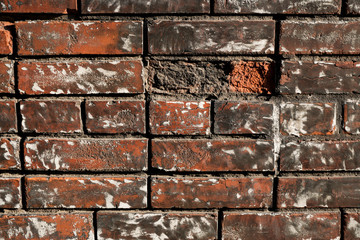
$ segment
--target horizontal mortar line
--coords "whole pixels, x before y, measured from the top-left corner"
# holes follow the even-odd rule
[[[15,54],[12,55],[11,59],[14,60],[34,60],[49,59],[50,61],[53,59],[60,60],[64,60],[73,58],[77,58],[74,60],[78,60],[80,58],[88,59],[92,58],[96,59],[97,58],[102,59],[107,57],[111,60],[113,60],[113,58],[136,58],[136,57],[140,58],[142,55],[142,53],[136,54],[78,54],[70,55],[72,54],[66,55],[58,54],[57,56],[56,54],[50,55],[19,55],[15,53]]]
[[[296,178],[308,178],[315,177],[313,178],[320,177],[330,177],[328,178],[335,177],[360,177],[360,171],[350,171],[346,170],[340,171],[300,171],[293,172],[287,171],[281,171],[280,169],[278,177],[281,178],[289,178],[287,177]]]
[[[140,99],[140,97],[144,97],[145,92],[141,92],[143,93],[132,93],[134,94],[126,93],[127,94],[121,93],[110,93],[88,94],[30,94],[32,95],[24,94],[6,94],[0,93],[0,97],[16,97],[16,99],[23,100],[40,100],[48,98],[50,99],[48,100],[65,99],[69,98],[69,100],[93,100],[93,101],[97,100],[96,98],[109,98],[109,100],[113,100],[115,101],[119,99],[112,99],[115,98],[127,98],[125,99],[131,98],[134,100],[141,100],[145,101],[145,99],[144,98]],[[78,98],[82,98],[83,99],[78,99]]]

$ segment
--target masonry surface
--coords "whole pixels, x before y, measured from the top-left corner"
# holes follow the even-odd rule
[[[91,240],[134,239],[235,240],[274,239],[351,240],[360,238],[360,4],[357,0],[33,0],[0,0],[0,239],[87,239]]]

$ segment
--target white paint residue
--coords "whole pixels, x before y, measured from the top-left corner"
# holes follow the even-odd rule
[[[273,51],[275,49],[269,45],[268,47],[268,40],[264,39],[260,40],[256,40],[251,43],[235,42],[233,41],[228,42],[225,46],[217,50],[220,52],[224,52],[228,53],[233,52],[251,52],[256,53],[264,51],[269,50]]]
[[[0,146],[3,150],[4,148],[5,153],[3,155],[6,160],[10,160],[11,156],[11,155],[6,143],[4,143]]]
[[[352,217],[350,217],[350,220],[349,220],[347,228],[351,230],[354,234],[356,238],[360,238],[360,223],[357,221]]]
[[[56,233],[56,224],[54,223],[48,223],[44,221],[42,221],[35,217],[33,217],[29,218],[29,220],[32,224],[35,229],[36,229],[38,234],[40,238],[42,238],[50,236],[55,233]]]
[[[121,37],[122,41],[123,39],[124,44],[122,48],[129,52],[132,52],[132,46],[131,37],[136,36],[133,34],[129,34],[127,38],[125,37]]]
[[[35,82],[32,87],[32,90],[35,92],[44,92],[44,90],[43,89],[39,87],[38,83]]]
[[[106,70],[102,68],[97,68],[97,72],[98,71],[107,77],[112,77],[116,76],[117,72],[115,71]]]
[[[108,193],[107,192],[103,195],[105,195],[105,207],[108,208],[115,208],[115,206],[113,204],[113,199],[114,197]]]
[[[222,153],[223,152],[230,155],[235,155],[235,151],[233,150],[226,150],[222,149]]]
[[[127,208],[127,209],[132,207],[127,203],[120,202],[118,207],[121,208]]]

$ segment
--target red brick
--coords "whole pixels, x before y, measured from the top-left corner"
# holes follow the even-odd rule
[[[271,141],[239,140],[231,139],[217,140],[213,139],[205,140],[152,140],[152,167],[167,171],[274,171],[273,154],[273,145]]]
[[[345,215],[345,220],[344,235],[344,239],[349,239],[353,240],[360,239],[360,213],[358,212],[347,212]]]
[[[198,102],[192,101],[152,101],[150,104],[150,129],[152,134],[167,135],[174,135],[178,134],[189,135],[202,135],[210,133],[210,101],[202,101]]]
[[[0,215],[0,238],[6,240],[40,239],[94,239],[94,230],[92,224],[92,213],[28,213],[16,214],[8,213]]]
[[[27,101],[23,101],[20,103],[20,107],[22,118],[22,130],[25,132],[48,133],[72,133],[81,132],[80,101],[45,100],[44,101],[38,100],[29,100]]]
[[[142,23],[138,21],[115,21],[111,22],[89,21],[74,21],[70,22],[60,21],[32,21],[30,22],[16,22],[16,27],[18,42],[18,55],[64,55],[87,54],[105,54],[109,55],[124,54],[142,54]]]
[[[189,177],[185,178],[169,177],[154,177],[151,182],[152,184],[151,188],[152,206],[155,208],[187,208],[191,209],[198,208],[266,208],[272,205],[272,192],[273,180],[270,178],[221,178],[215,177],[211,178],[201,177]]]
[[[190,0],[180,0],[176,1],[158,0],[131,0],[113,1],[109,2],[108,0],[83,0],[81,9],[83,14],[95,14],[104,13],[108,14],[117,13],[126,13],[130,14],[149,13],[210,13],[210,0],[200,0],[196,1]]]
[[[21,164],[19,155],[20,147],[20,138],[0,138],[0,170],[6,170],[17,169],[17,170],[21,169]]]
[[[11,61],[0,61],[0,93],[15,93],[14,86],[14,63]]]
[[[248,102],[246,103],[238,101],[216,101],[214,106],[215,110],[214,123],[214,132],[218,134],[271,134],[273,125],[273,105],[268,103],[262,103]]]
[[[279,90],[283,94],[293,94],[297,93],[302,94],[309,94],[313,93],[320,94],[343,93],[347,93],[360,92],[360,81],[359,77],[360,73],[360,62],[344,61],[284,61],[282,67],[282,73]]]
[[[351,207],[358,207],[360,203],[360,181],[359,177],[343,176],[337,177],[301,177],[295,178],[293,177],[279,178],[278,195],[278,208],[305,208],[320,207],[324,208]]]
[[[22,204],[21,203],[20,177],[0,177],[0,190],[1,188],[0,195],[0,208],[12,208],[10,209],[20,208]]]
[[[350,14],[360,14],[360,5],[358,1],[356,0],[347,0],[347,13]]]
[[[275,21],[270,21],[258,20],[252,21],[248,20],[240,21],[231,20],[227,21],[216,20],[204,21],[174,21],[158,20],[150,23],[149,30],[149,52],[153,54],[270,54],[274,52]]]
[[[89,132],[94,133],[145,133],[145,101],[89,101],[86,105],[86,126]]]
[[[360,170],[360,156],[356,153],[360,152],[360,141],[355,141],[304,141],[300,142],[289,142],[282,145],[280,156],[280,169],[284,171],[310,171],[314,170],[319,171],[344,170]]]
[[[69,12],[74,12],[77,8],[77,4],[76,0],[20,0],[22,1],[16,0],[0,0],[0,12],[3,13],[47,13],[66,14]]]
[[[1,111],[0,118],[0,133],[15,132],[17,131],[16,109],[15,105],[17,103],[16,102],[12,100],[1,100],[0,103],[0,113]]]
[[[354,100],[349,100],[345,102],[344,107],[344,129],[347,133],[352,134],[360,134],[360,121],[358,120],[360,115],[360,105],[358,101]]]
[[[314,20],[293,20],[289,21],[284,21],[281,26],[280,43],[280,53],[285,54],[360,54],[360,39],[357,37],[360,33],[360,24],[356,21],[330,21],[322,20],[324,21]]]
[[[215,13],[230,13],[253,14],[339,14],[341,9],[341,0],[332,0],[328,1],[320,0],[301,1],[297,0],[273,0],[270,2],[267,0],[259,0],[253,1],[235,0],[231,1],[225,0],[215,0]]]
[[[102,61],[58,62],[37,61],[27,62],[20,62],[18,66],[19,92],[23,94],[86,94],[111,93],[140,93],[144,92],[142,75],[143,69],[141,61],[136,60],[132,61],[125,60],[123,61]]]
[[[14,24],[7,22],[0,22],[0,55],[12,55],[13,53],[13,39],[10,31],[10,27]],[[1,6],[1,1],[0,4]]]
[[[27,203],[29,208],[116,208],[143,208],[147,206],[146,197],[147,193],[146,182],[146,178],[142,177],[133,177],[129,176],[123,177],[106,177],[102,176],[96,177],[67,177],[63,176],[59,177],[52,177],[28,176],[26,179],[26,187]]]
[[[280,106],[280,132],[284,135],[304,136],[307,135],[333,135],[336,130],[336,103],[282,103]]]
[[[238,239],[254,239],[258,240],[279,239],[293,240],[302,239],[340,239],[341,221],[340,212],[315,212],[305,213],[299,212],[295,213],[287,212],[278,213],[264,212],[227,212],[224,214],[223,229],[223,240]]]
[[[204,212],[198,213],[190,212],[108,212],[100,212],[97,214],[98,232],[98,240],[113,239],[133,239],[139,238],[151,240],[154,239],[195,239],[200,240],[217,239],[217,214]]]
[[[139,171],[147,169],[147,140],[145,139],[93,139],[50,139],[36,138],[25,141],[24,153],[25,157],[25,168],[31,170],[49,170],[72,171],[80,171],[84,170],[91,171]]]

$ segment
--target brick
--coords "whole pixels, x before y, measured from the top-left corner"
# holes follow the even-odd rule
[[[120,208],[145,208],[147,203],[146,198],[147,193],[146,178],[142,177],[132,177],[128,176],[124,177],[67,177],[63,176],[59,177],[26,176],[26,187],[27,203],[29,208],[113,208],[111,209]]]
[[[31,170],[49,170],[72,171],[139,171],[147,169],[147,140],[145,139],[93,139],[51,139],[35,138],[26,140],[24,146],[25,164],[25,168]]]
[[[274,171],[273,150],[273,145],[271,141],[239,140],[231,139],[217,140],[213,139],[205,140],[152,140],[152,164],[153,168],[162,169],[166,171]]]
[[[0,208],[9,208],[11,209],[20,208],[22,204],[21,203],[20,177],[0,177],[0,190],[1,188],[0,195]]]
[[[14,86],[15,85],[14,80],[14,65],[13,61],[0,61],[0,93],[15,93]]]
[[[13,100],[1,100],[0,103],[0,113],[1,111],[0,118],[0,133],[16,132],[17,130],[16,110],[16,106],[14,105],[17,103]]]
[[[344,239],[351,239],[353,240],[360,239],[360,213],[358,212],[347,212],[344,217],[345,221],[344,234]]]
[[[273,125],[273,105],[268,103],[261,103],[249,102],[245,103],[237,101],[216,101],[214,107],[215,111],[214,122],[214,132],[217,134],[271,134]]]
[[[45,100],[44,101],[34,100],[29,100],[20,102],[20,107],[22,118],[22,130],[25,132],[48,133],[72,133],[81,132],[80,101]]]
[[[360,115],[360,102],[355,100],[347,100],[344,105],[344,129],[347,133],[352,134],[360,134],[360,121],[358,120]]]
[[[282,64],[282,72],[279,89],[282,94],[293,94],[297,93],[302,94],[313,94],[311,93],[320,94],[347,93],[360,92],[360,81],[359,77],[360,73],[360,62],[344,61],[284,61]]]
[[[217,239],[217,214],[204,212],[199,213],[175,212],[110,212],[100,212],[97,214],[98,232],[98,240],[113,239],[133,239],[138,238],[151,240],[152,239],[199,239],[197,240]]]
[[[13,53],[13,39],[11,34],[10,29],[13,25],[12,23],[6,22],[0,22],[0,55],[12,55]],[[2,7],[1,4],[1,0],[0,3],[0,7]]]
[[[348,0],[347,3],[347,13],[350,14],[360,14],[360,5],[358,1],[356,0]]]
[[[142,54],[142,23],[138,21],[115,21],[111,22],[89,21],[74,21],[70,22],[60,21],[32,21],[30,22],[15,22],[18,41],[18,54],[22,56],[27,55],[69,55],[102,54],[106,55],[127,54]]]
[[[107,13],[105,14],[120,13],[134,14],[145,13],[210,13],[210,0],[200,0],[196,1],[190,0],[180,0],[175,2],[171,1],[163,0],[131,0],[113,1],[109,2],[108,0],[83,0],[81,5],[82,13],[85,14],[92,14]]]
[[[201,177],[189,177],[185,178],[169,177],[154,177],[151,182],[151,189],[152,207],[157,208],[187,208],[191,209],[200,208],[266,208],[272,205],[272,192],[273,180],[270,178],[228,178],[224,179],[215,177],[211,178]]]
[[[19,155],[20,147],[20,138],[0,138],[0,170],[10,170],[14,169],[18,170],[21,169],[21,164]]]
[[[360,170],[360,156],[356,153],[360,152],[360,141],[306,141],[298,142],[292,141],[282,145],[280,155],[280,169],[283,171],[310,171],[314,170],[319,171],[346,170]]]
[[[46,13],[65,14],[69,13],[76,11],[77,7],[76,0],[20,0],[22,1],[14,0],[0,0],[0,12],[3,13]]]
[[[281,103],[280,106],[280,132],[284,135],[302,136],[311,135],[333,135],[336,130],[336,103]]]
[[[223,240],[236,239],[255,239],[259,240],[278,239],[296,240],[299,239],[340,239],[341,221],[340,212],[316,212],[306,213],[298,212],[294,213],[290,212],[275,213],[267,212],[249,212],[245,213],[235,212],[227,212],[224,214],[223,229]]]
[[[78,94],[133,93],[140,93],[144,92],[143,81],[142,77],[143,67],[141,61],[136,60],[132,61],[125,60],[123,61],[104,61],[56,62],[39,61],[35,62],[20,62],[18,66],[19,92],[23,94],[37,95],[42,94]]]
[[[270,2],[267,0],[247,1],[243,0],[235,0],[231,1],[223,0],[215,0],[215,13],[230,13],[253,14],[339,14],[341,9],[341,0],[330,0],[326,1],[322,0],[297,1],[291,0],[274,0]]]
[[[145,101],[88,101],[86,105],[86,126],[88,131],[92,133],[110,133],[114,134],[117,133],[145,133]]]
[[[320,21],[316,20],[312,21],[304,20],[296,20],[292,21],[284,21],[281,26],[280,41],[280,53],[285,54],[360,54],[360,41],[357,37],[360,33],[360,26],[359,22],[351,21],[325,21],[327,20]]]
[[[360,180],[358,177],[344,176],[339,177],[304,177],[292,178],[294,177],[279,178],[278,195],[278,208],[304,208],[319,207],[323,208],[342,207],[358,207],[360,203],[359,188],[360,184]]]
[[[274,40],[275,22],[262,20],[254,21],[247,20],[241,21],[230,20],[226,21],[215,20],[207,21],[173,21],[159,20],[151,22],[148,30],[149,34],[149,52],[153,54],[243,54],[270,54],[274,53]]]
[[[185,135],[204,135],[210,133],[210,101],[202,101],[198,102],[194,101],[151,101],[150,104],[150,130],[152,134],[167,135],[176,135],[180,134]]]
[[[0,215],[0,238],[6,240],[38,239],[85,239],[89,240],[94,239],[94,230],[92,224],[92,213],[35,213],[11,214],[7,213]]]

